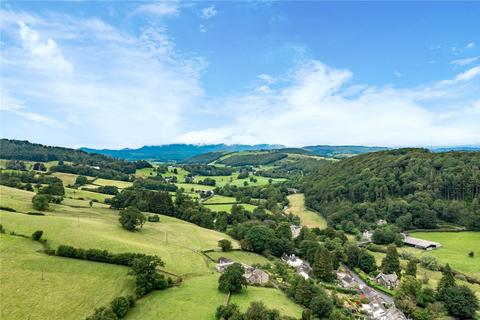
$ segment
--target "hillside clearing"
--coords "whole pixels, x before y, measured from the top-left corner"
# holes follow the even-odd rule
[[[407,250],[419,256],[426,255],[426,254],[435,256],[442,264],[449,263],[453,269],[470,274],[480,279],[480,232],[475,232],[417,232],[410,234],[414,237],[441,243],[442,247],[438,249],[426,252],[427,251],[406,247],[402,250]],[[468,253],[472,251],[475,253],[475,257],[469,257]]]
[[[322,229],[327,227],[327,223],[325,219],[318,213],[308,210],[305,206],[305,199],[304,194],[294,194],[287,196],[290,203],[288,208],[285,210],[287,213],[291,213],[298,216],[300,219],[302,224],[310,228],[318,227],[318,228]]]

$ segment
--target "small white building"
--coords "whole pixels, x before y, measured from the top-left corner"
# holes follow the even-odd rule
[[[302,227],[297,225],[290,225],[290,229],[292,234],[292,238],[294,239],[297,238],[300,234]]]
[[[283,254],[281,258],[286,264],[290,266],[295,268],[300,266],[304,263],[303,260],[298,257],[294,254],[291,255]]]

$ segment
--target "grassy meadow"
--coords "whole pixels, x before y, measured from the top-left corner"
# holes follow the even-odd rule
[[[129,268],[100,263],[49,256],[39,251],[42,245],[32,240],[5,234],[1,234],[0,239],[1,274],[0,272],[0,318],[4,320],[29,319],[81,319],[92,313],[95,308],[108,303],[116,296],[131,294],[134,290],[134,278],[127,275]]]
[[[234,197],[230,197],[219,195],[214,195],[214,196],[209,198],[204,201],[203,200],[203,204],[233,204],[237,203],[237,201]]]
[[[219,259],[220,257],[224,257],[232,260],[237,262],[244,263],[249,265],[258,264],[263,265],[268,264],[272,264],[274,263],[263,256],[252,252],[240,251],[230,251],[228,252],[216,251],[214,252],[207,252],[208,256],[215,260]]]
[[[284,210],[288,213],[291,213],[298,216],[300,219],[302,224],[310,228],[318,227],[318,228],[322,229],[327,227],[327,223],[325,219],[319,214],[315,212],[308,210],[305,206],[305,201],[304,194],[293,194],[288,196],[288,199],[290,203],[288,209]]]
[[[230,213],[231,211],[231,209],[234,204],[205,204],[204,206],[208,208],[213,211],[218,212],[226,212]],[[249,204],[237,204],[243,206],[245,210],[252,212],[256,207],[256,206]]]
[[[0,211],[0,221],[7,230],[29,235],[36,230],[43,230],[45,238],[53,249],[61,244],[84,248],[95,248],[106,249],[114,253],[127,252],[140,252],[159,255],[166,263],[165,270],[183,276],[184,280],[180,286],[163,291],[154,292],[139,300],[136,307],[128,314],[127,319],[214,319],[216,307],[224,302],[225,296],[216,289],[219,274],[214,271],[214,264],[201,254],[200,250],[217,249],[219,239],[230,239],[237,249],[239,245],[227,235],[200,227],[168,216],[160,216],[160,223],[146,223],[140,232],[130,232],[121,228],[118,222],[118,212],[95,203],[93,207],[88,206],[90,201],[66,198],[62,204],[54,205],[42,216],[21,214],[33,211],[31,200],[35,193],[4,186],[0,186],[1,205],[13,208],[18,212]],[[39,252],[40,244],[27,239],[2,234],[1,247],[2,274],[2,319],[76,319],[83,318],[97,308],[108,303],[115,296],[133,292],[133,280],[125,276],[128,269],[120,266],[49,256]],[[288,315],[299,316],[302,309],[277,289],[249,287],[246,292],[234,298],[233,302],[237,303],[245,310],[251,301],[263,301],[269,308],[276,308]],[[213,252],[213,259],[217,255],[227,255],[234,260],[251,264],[267,264],[268,260],[262,256],[246,252],[234,251],[229,253]],[[81,190],[74,196],[84,195],[85,191]],[[42,268],[44,277],[41,281]],[[73,190],[67,189],[70,195]]]
[[[407,250],[419,256],[427,254],[434,256],[443,264],[448,263],[452,266],[453,269],[466,273],[468,273],[480,279],[480,232],[471,232],[418,232],[410,234],[414,237],[441,243],[442,247],[438,249],[426,252],[422,250],[406,247],[401,250]],[[469,257],[468,253],[472,251],[475,253],[475,257]]]
[[[130,232],[125,230],[118,224],[118,212],[111,209],[95,207],[78,208],[61,204],[52,206],[52,210],[47,212],[45,216],[32,216],[14,212],[0,211],[1,222],[7,229],[26,234],[30,234],[34,231],[40,229],[44,231],[45,237],[53,247],[64,244],[85,248],[96,248],[107,249],[113,252],[141,252],[159,255],[166,263],[165,270],[178,274],[204,273],[210,271],[205,264],[205,258],[197,251],[217,248],[217,241],[225,238],[230,239],[227,235],[200,227],[168,216],[160,216],[160,223],[146,223],[140,232]],[[0,195],[2,199],[2,204],[22,212],[34,211],[31,205],[31,199],[34,193],[6,187],[0,185]]]

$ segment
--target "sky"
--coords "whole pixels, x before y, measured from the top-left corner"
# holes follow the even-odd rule
[[[0,137],[71,147],[118,148],[175,143],[278,144],[289,146],[320,145],[434,146],[480,145],[480,2],[434,2],[248,1],[194,2],[64,1],[58,2],[2,1],[0,15],[1,38],[0,75]]]

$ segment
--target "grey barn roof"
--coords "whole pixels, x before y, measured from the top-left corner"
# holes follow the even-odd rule
[[[408,245],[409,245],[422,248],[427,248],[432,247],[436,248],[441,247],[441,244],[437,242],[430,241],[416,238],[405,235],[403,242]]]

